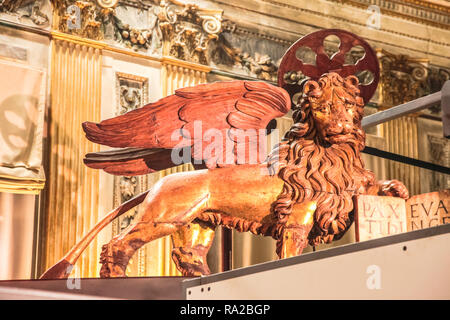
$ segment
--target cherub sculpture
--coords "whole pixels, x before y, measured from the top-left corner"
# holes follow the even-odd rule
[[[107,216],[57,264],[46,272],[41,278],[67,278],[71,266],[96,234],[115,217],[142,202],[139,215],[130,226],[104,246],[101,255],[101,277],[124,277],[128,262],[138,248],[152,240],[171,235],[173,244],[172,258],[185,277],[210,274],[206,259],[207,253],[211,246],[215,229],[218,225],[272,237],[277,240],[277,254],[281,258],[299,255],[307,245],[331,241],[342,236],[353,221],[353,197],[360,194],[387,195],[408,198],[408,190],[400,181],[376,181],[373,173],[365,169],[361,156],[365,143],[365,135],[361,126],[364,103],[373,93],[374,87],[361,87],[355,74],[356,69],[340,64],[346,51],[354,45],[362,45],[367,53],[361,65],[377,75],[378,66],[374,53],[365,41],[350,33],[340,30],[323,30],[301,39],[288,50],[280,66],[279,87],[262,82],[240,81],[212,83],[177,90],[175,94],[128,113],[99,123],[83,123],[88,140],[113,147],[126,149],[89,154],[84,161],[89,167],[120,175],[135,175],[153,172],[175,166],[174,151],[192,150],[189,160],[203,164],[195,166],[200,170],[172,174],[162,179],[150,190],[127,202]],[[294,124],[266,159],[261,152],[260,139],[270,121],[287,113],[292,107]],[[295,50],[314,38],[311,48],[318,53],[314,74],[295,57]],[[302,91],[283,82],[283,74],[300,64],[301,71],[311,79],[302,84]],[[324,59],[323,38],[330,33],[341,37],[341,51],[331,58]],[[216,128],[216,149],[194,135],[196,121],[202,121],[203,130]],[[242,132],[248,133],[244,139],[239,139]]]

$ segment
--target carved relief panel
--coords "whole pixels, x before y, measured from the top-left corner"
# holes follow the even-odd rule
[[[116,75],[116,115],[123,114],[140,107],[148,103],[148,79],[143,77],[117,72]],[[148,176],[114,176],[114,188],[113,207],[115,207],[148,189]],[[138,206],[114,220],[112,226],[113,236],[119,233],[132,223],[138,212]],[[129,274],[137,275],[144,275],[145,269],[145,248],[139,250],[132,260],[129,265]]]
[[[39,27],[46,28],[50,26],[51,16],[51,8],[49,0],[0,0],[0,18],[8,20],[15,22]]]
[[[148,79],[132,75],[121,73],[116,73],[116,103],[117,107],[116,114],[118,115],[123,114],[147,104],[148,90]],[[120,176],[122,177],[115,177],[114,190],[114,207],[116,207],[122,203],[130,199],[139,193],[144,191],[143,187],[145,187],[144,177],[140,176],[132,177]],[[115,234],[126,228],[130,224],[137,213],[137,208],[134,209],[118,218],[114,223],[113,229]]]

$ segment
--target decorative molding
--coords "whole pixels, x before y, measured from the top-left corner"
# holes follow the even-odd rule
[[[237,23],[230,20],[223,20],[222,23],[222,27],[224,32],[228,32],[232,33],[239,34],[246,36],[252,36],[263,39],[275,42],[285,46],[290,46],[292,43],[292,41],[273,36],[269,35],[259,32],[256,30],[251,30],[247,28],[238,25]]]
[[[301,13],[306,13],[320,17],[324,19],[331,19],[338,23],[343,22],[362,27],[366,27],[366,24],[340,16],[330,14],[330,13],[319,12],[314,10],[308,9],[298,6],[293,5],[278,1],[272,0],[261,0],[261,1],[285,8],[289,9],[294,10]],[[450,42],[445,42],[437,41],[431,38],[424,38],[416,36],[412,34],[408,34],[394,30],[381,28],[378,30],[388,33],[413,39],[430,43],[443,46],[450,47]],[[337,2],[340,0],[326,0],[332,2]],[[364,7],[365,9],[368,5]]]
[[[50,37],[55,40],[60,40],[91,47],[99,49],[126,55],[132,56],[138,58],[154,61],[161,62],[163,59],[156,57],[125,49],[112,46],[103,42],[84,38],[79,36],[73,35],[68,34],[56,31],[50,32]]]
[[[222,29],[221,23],[222,19],[222,10],[204,10],[193,4],[184,4],[175,0],[159,1],[155,0],[147,1],[145,4],[141,1],[88,0],[84,1],[74,0],[52,0],[56,13],[55,28],[61,32],[95,40],[105,40],[105,30],[112,27],[114,39],[128,48],[138,51],[152,49],[152,52],[157,52],[164,44],[163,55],[169,55],[179,59],[207,65],[209,44],[211,40],[216,40]],[[148,22],[146,28],[139,28],[125,23],[116,10],[119,6],[126,7],[134,7],[145,10]]]
[[[119,177],[114,177],[114,187],[115,191],[114,202],[114,207],[118,206],[122,203],[130,199],[139,193],[142,188],[141,180],[140,177],[128,176],[123,176]],[[119,234],[122,230],[126,228],[132,223],[138,212],[138,208],[134,208],[120,217],[113,224],[113,235]]]
[[[101,42],[85,38],[80,36],[72,35],[56,31],[52,31],[50,35],[53,40],[57,40],[69,42],[76,44],[78,44],[84,46],[92,47],[98,49],[103,49],[107,48],[107,45]]]
[[[147,49],[151,48],[153,52],[158,51],[162,46],[163,37],[160,26],[159,15],[161,10],[156,1],[148,1],[150,4],[139,1],[118,1],[124,8],[131,7],[138,8],[142,13],[145,9],[149,23],[148,28],[137,28],[123,22],[115,10],[111,13],[109,21],[112,23],[114,30],[114,39],[119,42],[124,44],[125,46],[134,50]]]
[[[238,47],[243,44],[235,41],[233,45],[229,39],[233,39],[234,28],[230,27],[231,23],[227,23],[228,27],[223,33],[219,35],[219,38],[211,52],[211,60],[217,66],[224,67],[229,69],[238,68],[249,76],[259,79],[272,82],[277,83],[278,79],[278,70],[282,55],[273,48],[280,48],[279,42],[271,45],[268,42],[262,47],[263,53],[257,51],[252,54]],[[359,60],[363,58],[365,53],[362,47],[356,46],[347,52],[345,58],[345,63],[351,65],[355,65]],[[324,48],[329,57],[339,51],[339,43],[326,40]],[[284,75],[291,83],[299,83],[306,78],[301,72],[290,72]],[[316,55],[313,56],[306,54],[305,57],[311,63],[315,64]],[[368,75],[364,74],[358,77],[363,81],[363,77]],[[272,55],[276,56],[280,54],[276,59]],[[251,38],[246,38],[247,42]]]
[[[140,107],[148,103],[148,78],[120,72],[116,72],[116,115],[120,115]],[[116,207],[140,193],[148,189],[148,176],[115,176],[113,188],[113,206]],[[145,276],[146,254],[145,248],[141,248],[137,253],[130,261],[127,272],[136,276]],[[126,228],[131,224],[138,213],[138,207],[135,207],[112,222],[112,236],[119,234],[122,230]]]
[[[143,77],[117,72],[116,75],[116,82],[117,100],[120,110],[118,110],[118,114],[122,114],[140,107],[146,104],[148,100],[148,79]]]
[[[370,5],[375,5],[379,7],[382,14],[384,14],[409,20],[417,23],[429,25],[444,29],[450,29],[450,5],[439,4],[431,1],[415,0],[396,0],[392,1],[382,0],[328,0],[328,1],[351,5],[358,8],[367,9]]]
[[[168,64],[182,67],[208,73],[213,69],[208,66],[182,60],[171,57],[164,56],[162,57],[156,57],[133,51],[125,49],[112,46],[103,42],[84,38],[79,36],[73,35],[68,34],[56,31],[52,31],[50,35],[51,38],[55,40],[59,40],[73,43],[81,45],[95,48],[112,52],[132,56],[138,58],[159,62],[163,64]]]
[[[382,14],[398,17],[418,23],[425,24],[440,28],[446,29],[450,29],[450,20],[449,16],[450,12],[450,6],[441,5],[427,1],[419,0],[327,0],[327,1],[351,6],[363,9],[368,9],[369,6],[374,5],[378,6]],[[264,2],[289,8],[313,13],[313,11],[275,0],[261,0]],[[347,20],[348,22],[355,23],[357,22]]]
[[[176,66],[201,72],[205,72],[206,73],[211,72],[212,68],[208,66],[190,62],[170,57],[162,57],[160,61],[165,65],[169,65]]]

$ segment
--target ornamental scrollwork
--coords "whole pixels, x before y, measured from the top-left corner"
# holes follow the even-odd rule
[[[58,13],[59,18],[58,29],[63,32],[97,40],[106,40],[107,29],[112,29],[114,40],[129,48],[136,50],[147,50],[151,48],[154,52],[163,47],[163,54],[172,56],[179,59],[208,65],[208,51],[210,41],[218,39],[218,35],[222,30],[222,10],[205,10],[194,4],[184,4],[175,0],[160,1],[154,0],[147,1],[135,0],[52,0],[54,8]],[[144,12],[145,21],[144,26],[135,23],[131,13],[123,14],[133,7],[139,12]],[[74,15],[74,10],[68,10],[75,7],[79,15]],[[80,27],[70,27],[76,25]]]
[[[222,29],[221,20],[222,22],[222,10],[204,10],[193,4],[182,4],[175,1],[161,2],[161,11],[159,17],[161,30],[163,31],[165,46],[164,50],[169,55],[182,60],[190,61],[202,64],[208,64],[208,49],[211,40],[217,40],[218,36]]]
[[[413,59],[406,55],[396,55],[383,50],[379,58],[381,69],[381,76],[380,74],[382,104],[388,107],[398,105],[418,98],[424,95],[426,88],[426,80],[428,71],[426,66],[426,62],[419,59]]]
[[[116,6],[118,4],[119,0],[97,0],[98,5],[103,8],[112,8]]]
[[[428,60],[412,58],[406,55],[401,54],[397,55],[391,53],[384,50],[379,51],[379,59],[381,67],[380,83],[381,83],[380,91],[381,101],[385,108],[394,106],[440,91],[445,81],[450,79],[450,72],[447,70],[429,66]],[[440,107],[438,106],[429,108],[432,113],[439,113]]]

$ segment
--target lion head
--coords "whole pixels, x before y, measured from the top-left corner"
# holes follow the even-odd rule
[[[350,139],[353,140],[356,134],[363,134],[361,127],[361,121],[363,113],[363,100],[359,95],[358,80],[354,75],[343,79],[337,73],[330,73],[322,77],[318,82],[314,81],[309,81],[305,84],[303,93],[305,98],[301,104],[301,109],[305,110],[309,108],[310,115],[314,122],[314,126],[317,130],[316,133],[322,144],[348,143]]]
[[[318,201],[313,228],[310,234],[310,244],[317,244],[341,237],[352,223],[353,196],[364,191],[366,185],[374,183],[375,179],[373,173],[365,169],[360,154],[365,145],[365,135],[361,127],[364,103],[359,95],[358,80],[355,76],[342,77],[335,73],[324,74],[318,81],[308,81],[304,86],[302,99],[293,108],[294,124],[271,154],[268,162],[273,174],[277,174],[284,182],[283,190],[273,205],[273,212],[282,223],[286,222],[294,204],[310,200]]]

